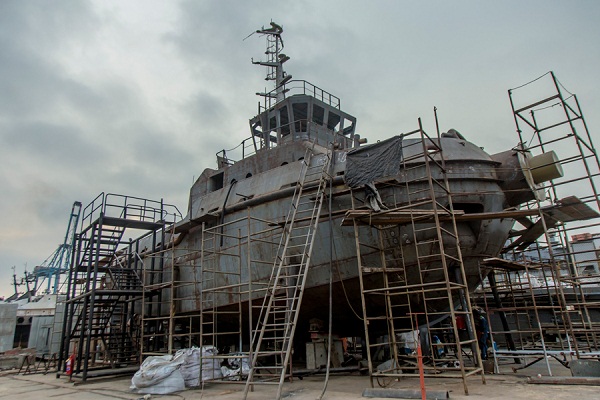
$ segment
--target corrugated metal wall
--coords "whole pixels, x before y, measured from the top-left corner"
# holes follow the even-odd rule
[[[4,352],[13,348],[14,337],[15,333],[16,322],[16,318],[18,306],[17,304],[0,304],[0,352]]]

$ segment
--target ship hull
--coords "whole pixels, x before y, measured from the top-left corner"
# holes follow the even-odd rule
[[[291,204],[293,181],[282,189],[244,198],[220,198],[212,203],[224,202],[218,213],[206,198],[191,201],[190,220],[182,241],[175,249],[175,263],[188,266],[179,270],[181,281],[198,282],[180,288],[177,298],[191,299],[215,286],[231,286],[230,293],[211,296],[210,301],[184,300],[177,303],[177,313],[195,314],[206,308],[228,308],[240,302],[246,310],[250,299],[254,305],[260,304],[266,292],[257,289],[268,280],[275,265],[280,229]],[[344,169],[345,154],[341,153],[335,156],[334,171],[338,171],[330,198],[326,198],[317,229],[297,329],[303,332],[311,318],[328,319],[329,276],[333,276],[334,325],[341,335],[361,335],[364,329],[359,319],[363,315],[354,226],[342,225],[344,213],[365,199],[363,189],[350,190],[339,176]],[[446,160],[448,180],[454,208],[466,213],[500,212],[505,207],[505,195],[494,173],[495,162],[479,148],[466,141],[454,139],[442,139]],[[430,282],[445,280],[442,272],[422,275],[428,265],[417,266],[415,242],[426,243],[435,232],[431,222],[416,224],[396,224],[386,230],[385,237],[381,238],[374,227],[361,227],[359,241],[375,248],[383,243],[386,251],[399,254],[386,267],[405,270],[406,284],[413,285],[424,279]],[[468,291],[473,291],[481,280],[479,264],[484,258],[496,256],[505,242],[514,221],[510,219],[478,219],[456,223]],[[376,186],[384,204],[390,208],[427,198],[428,181],[417,178],[425,175],[425,165],[415,167],[379,181]],[[285,176],[295,176],[301,166],[299,162],[270,170],[266,173],[252,178],[255,186]],[[246,193],[253,182],[233,182],[234,188],[224,187],[220,193]],[[457,256],[456,240],[445,237],[443,243],[445,253]],[[200,273],[203,256],[205,270],[216,270],[221,272],[203,283]],[[366,274],[364,285],[381,286],[381,278],[376,274]],[[427,306],[442,311],[449,303],[430,301]],[[383,302],[374,301],[367,306],[374,312],[384,307]],[[366,260],[379,258],[378,251],[360,255]],[[411,312],[419,312],[420,302],[415,299]],[[439,252],[439,243],[426,250],[431,253]],[[440,225],[447,230],[452,230],[452,222],[445,222]],[[255,236],[260,230],[270,231],[262,237]],[[213,210],[212,216],[201,211]],[[262,225],[256,221],[272,221]],[[215,239],[208,245],[207,237]],[[318,156],[310,162],[319,162]],[[251,299],[247,294],[253,288]],[[455,272],[449,271],[452,280]]]

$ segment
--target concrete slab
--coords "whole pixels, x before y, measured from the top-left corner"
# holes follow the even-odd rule
[[[570,363],[570,367],[573,377],[600,377],[600,362],[596,359],[592,360],[574,360]]]
[[[527,378],[544,372],[543,366],[538,370],[529,368],[526,373],[512,373],[509,366],[505,366],[503,375],[486,375],[487,384],[483,384],[480,377],[472,377],[468,379],[469,395],[464,394],[462,382],[456,379],[444,378],[436,378],[426,379],[426,386],[428,390],[449,391],[451,399],[478,400],[522,399],[535,400],[585,398],[597,398],[599,388],[592,386],[532,385],[527,383]],[[129,391],[130,377],[104,380],[75,385],[65,377],[56,379],[54,374],[42,375],[17,375],[13,374],[0,374],[0,400],[30,400],[44,398],[51,398],[73,400],[138,399],[143,396]],[[168,400],[173,399],[195,399],[242,400],[243,384],[228,384],[209,384],[203,389],[189,390],[170,395],[151,397]],[[361,395],[364,389],[370,386],[368,377],[356,375],[350,376],[331,376],[324,399],[338,400],[345,399],[353,400],[364,399]],[[312,376],[285,383],[284,392],[285,398],[296,400],[315,400],[320,394],[323,387],[324,376]],[[251,400],[274,398],[276,388],[272,386],[256,386],[256,390],[247,397]],[[419,389],[418,376],[401,379],[389,386],[401,389]],[[565,368],[561,372],[566,376],[570,376],[569,370]]]
[[[0,352],[4,352],[13,348],[16,325],[16,320],[17,314],[18,304],[9,303],[0,304]]]

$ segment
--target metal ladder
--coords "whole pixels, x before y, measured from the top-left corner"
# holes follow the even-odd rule
[[[251,362],[244,392],[244,399],[253,385],[258,383],[278,385],[276,399],[280,399],[284,380],[290,374],[285,372],[291,359],[292,344],[306,281],[316,231],[318,224],[326,186],[329,179],[329,169],[332,152],[316,156],[313,149],[309,149],[302,161],[302,165],[283,230],[266,293],[261,305],[257,305],[260,311],[256,326],[252,333],[251,351],[250,358]]]
[[[77,348],[77,365],[75,370],[78,374],[82,369],[82,380],[87,379],[87,373],[90,362],[90,355],[95,351],[91,346],[94,339],[103,337],[105,328],[101,323],[110,313],[104,305],[105,299],[101,296],[96,295],[96,288],[101,287],[102,277],[106,276],[111,260],[113,260],[118,247],[121,242],[125,228],[121,226],[113,226],[105,222],[103,213],[79,238],[79,247],[82,253],[76,265],[76,270],[82,271],[86,283],[82,280],[78,291],[76,285],[73,289],[72,297],[79,292],[83,297],[75,302],[67,309],[65,313],[76,315],[75,324],[68,327],[69,338],[79,338]]]

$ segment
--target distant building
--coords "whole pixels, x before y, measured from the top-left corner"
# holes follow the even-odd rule
[[[569,242],[565,246],[562,242],[557,232],[549,232],[549,245],[542,243],[535,243],[522,252],[505,254],[504,258],[512,261],[545,264],[551,264],[552,257],[557,264],[558,264],[561,276],[575,277],[579,277],[581,283],[600,283],[600,233],[595,234],[587,233],[572,235]],[[529,273],[539,279],[547,279],[547,285],[553,285],[550,276],[542,276],[542,272],[533,268]]]
[[[600,274],[600,266],[599,262],[600,258],[600,234],[583,233],[571,236],[571,245],[577,268],[578,276],[588,276],[593,275],[595,276]]]

